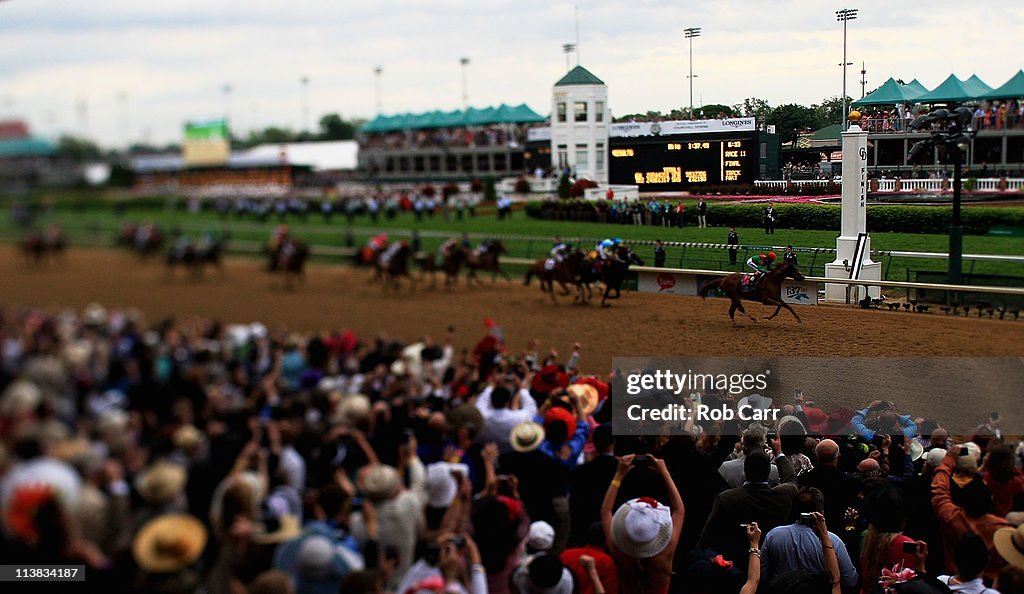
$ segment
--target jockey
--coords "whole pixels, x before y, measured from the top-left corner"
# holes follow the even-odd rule
[[[368,240],[367,247],[371,248],[372,250],[377,251],[383,250],[387,247],[388,243],[388,237],[386,233],[381,233],[373,237]]]
[[[550,251],[550,255],[556,263],[561,263],[564,259],[564,258],[571,248],[571,244],[565,242],[556,236],[553,246]]]
[[[767,272],[771,270],[773,264],[776,259],[776,252],[769,252],[766,254],[762,254],[753,256],[747,260],[746,265],[755,272],[756,276],[755,284],[759,284],[760,281]]]
[[[379,264],[383,267],[387,267],[390,261],[393,257],[403,246],[408,244],[403,240],[401,241],[396,241],[387,247],[379,257]]]
[[[442,258],[447,258],[451,253],[453,248],[455,248],[459,243],[459,241],[453,238],[451,238],[442,243],[439,249],[439,253]]]
[[[289,237],[289,227],[284,224],[277,226],[272,233],[270,240],[268,242],[268,248],[271,253],[277,252],[287,240]]]
[[[605,261],[609,259],[617,259],[615,256],[615,249],[622,244],[622,238],[610,238],[602,241],[596,246],[596,250],[601,261]]]

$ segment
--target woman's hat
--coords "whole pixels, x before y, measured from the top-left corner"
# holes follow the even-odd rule
[[[301,594],[337,593],[343,577],[352,569],[341,550],[343,545],[334,542],[325,535],[317,532],[309,532],[301,537],[280,546],[274,555],[274,566],[294,577],[297,592]]]
[[[579,399],[585,416],[589,416],[596,409],[600,399],[598,390],[593,385],[580,383],[569,385],[566,392],[576,395]]]
[[[132,544],[133,557],[141,569],[150,573],[175,573],[188,567],[200,557],[207,543],[207,531],[199,520],[188,514],[179,513],[160,516],[150,521],[141,528]]]
[[[184,489],[187,479],[187,474],[185,468],[178,464],[163,461],[156,463],[149,469],[139,476],[136,487],[141,498],[150,505],[160,507],[174,502]]]
[[[510,434],[510,439],[511,447],[517,452],[524,453],[532,451],[538,448],[545,438],[545,433],[543,427],[537,423],[528,421],[519,424],[514,427]]]
[[[387,499],[393,496],[402,484],[401,479],[396,469],[390,465],[377,464],[366,469],[359,479],[359,487],[368,498],[375,499]]]
[[[441,461],[427,465],[426,470],[425,488],[428,496],[428,506],[435,508],[445,508],[449,506],[456,496],[459,486],[451,473],[460,472],[464,478],[468,478],[469,474],[468,466],[464,464],[454,464],[449,462]]]
[[[1024,524],[1015,528],[1006,527],[998,530],[994,533],[993,540],[998,553],[1010,564],[1019,569],[1024,569]]]
[[[643,559],[656,556],[669,544],[673,527],[670,509],[652,498],[642,497],[628,501],[618,508],[613,516],[611,530],[613,542],[622,553],[632,558]]]

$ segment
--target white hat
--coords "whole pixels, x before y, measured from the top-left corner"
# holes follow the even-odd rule
[[[545,433],[544,429],[540,424],[530,421],[526,421],[516,425],[512,430],[510,434],[510,443],[513,449],[517,452],[524,453],[532,451],[538,448],[545,438]]]
[[[759,410],[764,410],[770,408],[774,399],[755,393],[747,396],[739,400],[737,404],[737,409],[747,406]]]
[[[668,545],[673,528],[670,508],[650,498],[637,498],[628,501],[618,508],[613,518],[611,530],[613,542],[622,553],[630,557],[640,559],[654,557]]]
[[[456,496],[458,489],[458,485],[451,473],[460,472],[462,476],[468,478],[469,472],[468,466],[464,464],[458,464],[441,461],[430,464],[426,467],[425,487],[428,495],[428,506],[435,508],[445,508],[449,506]]]
[[[538,551],[548,551],[551,547],[553,543],[555,534],[552,526],[548,523],[544,521],[535,521],[530,526],[526,544],[531,548]]]
[[[907,438],[911,439],[910,448],[912,461],[916,461],[920,459],[924,454],[924,447],[917,439]]]
[[[942,448],[934,448],[929,450],[926,456],[926,463],[930,466],[937,468],[942,462],[946,455],[947,451]]]

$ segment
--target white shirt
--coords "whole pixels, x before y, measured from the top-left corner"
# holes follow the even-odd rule
[[[499,450],[503,453],[511,451],[510,435],[513,428],[520,423],[532,421],[537,411],[537,403],[526,388],[519,390],[521,406],[520,410],[511,410],[507,408],[498,409],[493,407],[491,403],[491,394],[494,388],[489,386],[478,395],[475,406],[481,413],[484,418],[485,422],[480,438],[483,443],[494,442],[498,444]]]
[[[938,580],[949,586],[950,590],[954,592],[961,592],[967,594],[1000,594],[997,590],[990,588],[986,588],[980,576],[972,580],[957,584],[949,583],[953,576],[946,575],[938,576]]]

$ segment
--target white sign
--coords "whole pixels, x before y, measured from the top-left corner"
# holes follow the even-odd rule
[[[527,130],[527,141],[529,142],[550,141],[552,136],[552,131],[551,127],[538,127],[536,128],[531,128]]]
[[[818,301],[817,283],[802,283],[787,281],[781,286],[782,299],[785,303],[792,304],[804,304],[817,305]]]
[[[639,272],[637,288],[641,292],[697,296],[696,276],[688,274],[644,272]]]
[[[658,122],[639,122],[610,124],[609,129],[609,137],[666,136],[718,132],[752,131],[756,129],[754,116],[745,118],[714,119],[706,120],[682,120]]]

